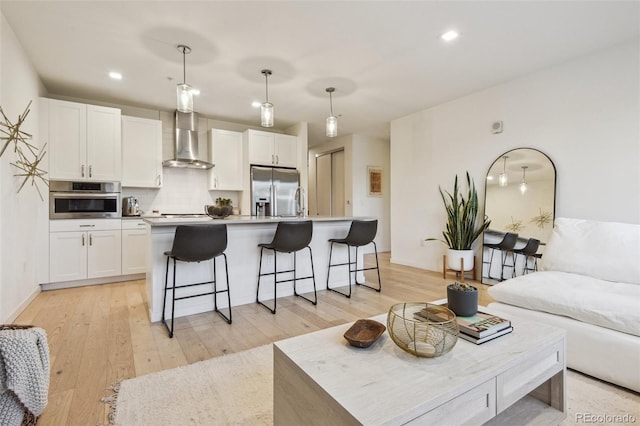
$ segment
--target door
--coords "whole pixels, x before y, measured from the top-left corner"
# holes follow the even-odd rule
[[[331,216],[345,216],[345,206],[344,199],[345,201],[344,168],[344,150],[331,153]]]
[[[161,187],[162,177],[162,122],[159,120],[122,116],[122,187],[133,187],[156,188]]]
[[[331,188],[331,154],[327,154],[316,157],[316,210],[318,215],[325,216],[330,216],[331,214],[332,193]]]
[[[275,211],[274,215],[281,216],[296,216],[296,209],[295,196],[296,190],[299,184],[299,176],[297,170],[287,169],[281,169],[273,168],[273,188],[275,199]]]
[[[243,190],[243,161],[242,134],[238,132],[215,129],[211,129],[209,135],[209,145],[210,161],[216,165],[210,171],[209,189],[224,190],[235,190],[239,191]]]
[[[115,108],[103,107],[91,105],[87,105],[87,160],[88,168],[86,178],[92,180],[107,180],[120,181],[122,173],[121,170],[122,161],[121,152],[122,140],[121,129],[121,111]]]
[[[268,167],[259,167],[255,166],[251,168],[250,178],[251,177],[251,215],[265,215],[269,216],[274,214],[271,207],[272,185],[272,168]],[[262,206],[261,212],[259,210],[258,205]]]
[[[92,231],[88,233],[87,273],[87,278],[95,278],[122,275],[121,260],[121,230],[110,230],[108,231]]]
[[[147,233],[144,227],[144,223],[142,223],[141,229],[122,229],[122,275],[145,273],[146,271],[146,249]]]
[[[49,282],[56,282],[77,280],[87,278],[87,232],[78,231],[76,232],[58,232],[50,233],[50,273]]]
[[[316,157],[316,210],[318,215],[329,216],[344,216],[345,212],[344,199],[345,199],[344,178],[344,150],[324,154]]]
[[[49,107],[49,143],[50,179],[80,180],[86,178],[86,142],[87,138],[86,117],[86,105],[72,102],[47,99]]]
[[[280,134],[275,134],[275,153],[276,165],[280,167],[297,167],[297,150],[298,140],[296,136]]]
[[[271,165],[275,164],[274,146],[275,142],[275,134],[272,133],[248,130],[248,138],[249,160],[250,164],[263,165]]]

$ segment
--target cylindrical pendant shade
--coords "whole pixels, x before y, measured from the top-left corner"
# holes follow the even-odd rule
[[[506,173],[501,173],[498,180],[499,182],[499,186],[502,187],[506,187],[508,184],[508,179]]]
[[[522,182],[519,187],[521,194],[525,194],[528,188],[526,182]]]
[[[326,120],[326,136],[329,137],[336,137],[337,135],[337,130],[338,124],[337,117],[333,116],[329,116]]]
[[[177,110],[181,112],[188,113],[193,112],[193,94],[191,88],[191,86],[185,83],[177,84]]]
[[[268,102],[261,103],[261,127],[274,127],[274,115],[273,104]]]

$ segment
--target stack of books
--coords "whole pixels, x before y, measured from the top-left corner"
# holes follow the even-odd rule
[[[510,321],[501,317],[483,312],[479,311],[474,316],[468,317],[455,316],[459,327],[459,337],[476,344],[481,344],[512,332],[513,328]],[[414,318],[421,320],[428,320],[432,321],[443,320],[440,313],[435,313],[425,308],[414,314]]]
[[[456,319],[458,323],[460,333],[458,337],[476,344],[480,344],[489,341],[506,334],[510,333],[513,329],[510,321],[506,319],[490,314],[479,311],[474,316],[468,317],[457,316]]]

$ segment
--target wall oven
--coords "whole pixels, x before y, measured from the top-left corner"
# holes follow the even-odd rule
[[[50,198],[49,219],[75,219],[98,218],[121,218],[121,206],[120,202],[121,186],[120,182],[85,182],[55,181],[51,180],[49,184]]]

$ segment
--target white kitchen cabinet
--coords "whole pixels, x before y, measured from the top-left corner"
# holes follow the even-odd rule
[[[226,190],[243,191],[243,173],[245,168],[243,166],[243,135],[239,132],[216,129],[210,129],[208,133],[209,151],[209,162],[216,164],[209,172],[209,190]]]
[[[298,140],[295,136],[280,134],[276,134],[275,141],[276,165],[282,167],[293,167],[297,168],[297,152]]]
[[[297,137],[289,135],[259,131],[250,129],[245,132],[248,140],[249,158],[249,164],[285,167],[297,167]]]
[[[122,219],[122,275],[137,274],[146,272],[146,252],[147,232],[145,222],[141,219]]]
[[[51,99],[45,99],[49,110],[48,128],[45,132],[48,136],[50,162],[49,167],[50,179],[106,181],[121,181],[121,113],[119,109]]]
[[[104,219],[90,220],[78,219],[76,220],[50,220],[50,271],[49,282],[58,282],[115,276],[122,275],[121,248],[121,219]]]
[[[50,233],[50,275],[49,282],[71,281],[83,279],[87,279],[87,232],[79,231],[74,232],[60,232]]]
[[[122,187],[158,188],[162,187],[162,121],[135,117],[122,116]]]

